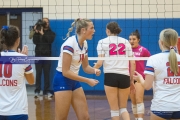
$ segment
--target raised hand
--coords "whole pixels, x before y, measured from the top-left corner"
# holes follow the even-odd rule
[[[18,52],[23,54],[28,55],[28,46],[26,45],[24,45],[21,52],[20,48],[18,48]]]

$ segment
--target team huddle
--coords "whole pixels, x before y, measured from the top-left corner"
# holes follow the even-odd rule
[[[67,34],[67,38],[61,47],[60,57],[53,80],[53,89],[55,97],[55,120],[67,120],[69,110],[71,105],[74,109],[78,120],[88,120],[90,119],[88,111],[88,107],[85,95],[80,82],[84,82],[93,87],[99,83],[99,81],[95,79],[82,76],[78,74],[82,64],[83,71],[89,74],[94,74],[98,76],[102,74],[99,68],[103,65],[104,81],[104,88],[110,108],[111,118],[113,120],[118,120],[122,117],[123,120],[130,120],[129,112],[127,110],[127,102],[130,95],[132,106],[132,110],[135,120],[143,120],[145,108],[143,99],[144,95],[144,91],[153,88],[153,99],[152,99],[150,120],[180,119],[180,75],[179,66],[180,56],[177,52],[178,33],[173,29],[165,29],[160,32],[158,44],[162,52],[151,56],[150,52],[144,47],[140,45],[140,34],[138,30],[133,31],[129,36],[129,40],[119,36],[120,32],[122,31],[117,22],[109,22],[106,27],[106,33],[107,37],[98,41],[97,48],[98,57],[149,57],[146,64],[143,60],[134,61],[136,60],[98,60],[94,66],[90,66],[88,60],[88,47],[87,40],[91,40],[95,31],[92,20],[77,18],[71,25]],[[0,96],[1,100],[0,105],[0,120],[28,120],[28,113],[27,96],[24,76],[29,84],[34,84],[33,70],[30,64],[0,64],[0,92],[1,90]],[[20,33],[18,28],[14,26],[3,26],[0,32],[0,42],[6,46],[2,52],[1,50],[1,56],[28,56],[28,50],[27,46],[23,47],[22,51],[17,51],[20,41]],[[76,35],[70,36],[70,31],[71,33],[75,26]],[[16,80],[12,83],[8,83],[7,79]],[[21,101],[20,105],[18,101]]]

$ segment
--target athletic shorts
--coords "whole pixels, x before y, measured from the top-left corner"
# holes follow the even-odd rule
[[[180,119],[180,111],[152,111],[153,115],[154,113],[155,115],[165,119]]]
[[[130,86],[130,76],[125,75],[121,74],[111,73],[105,73],[104,78],[104,85],[108,86],[115,87],[122,89],[129,88]]]
[[[53,88],[54,92],[61,91],[65,91],[69,90],[74,91],[76,89],[81,87],[80,83],[78,82],[80,81],[72,80],[63,76],[62,73],[62,72],[57,71],[54,77],[53,82]]]
[[[0,120],[28,120],[28,115],[10,115],[8,116],[0,115]]]

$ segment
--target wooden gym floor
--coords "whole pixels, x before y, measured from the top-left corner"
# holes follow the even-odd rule
[[[55,108],[55,103],[54,99],[46,99],[42,96],[38,99],[34,99],[34,95],[33,90],[32,88],[27,88],[28,93],[28,97],[29,115],[29,120],[55,120],[54,115],[55,117],[54,106]],[[108,103],[105,95],[87,95],[87,100],[89,109],[90,119],[91,120],[110,120],[110,111]],[[144,99],[145,105],[145,113],[144,120],[149,120],[149,112],[152,96],[153,95],[145,95]],[[68,120],[77,120],[76,116],[72,108],[69,110]],[[134,119],[131,108],[131,102],[129,99],[128,103],[128,107],[127,108],[129,112],[131,120],[135,120]]]

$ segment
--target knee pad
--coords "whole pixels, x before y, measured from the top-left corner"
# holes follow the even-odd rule
[[[118,110],[116,111],[112,110],[110,111],[111,113],[111,117],[119,116],[119,111]]]
[[[137,120],[143,120],[143,118],[137,118]]]
[[[138,104],[137,105],[137,114],[144,114],[144,103],[140,103]]]
[[[137,114],[137,105],[131,104],[132,106],[132,110],[133,114]]]
[[[125,108],[121,108],[119,111],[120,116],[123,112],[127,112],[127,109]]]

